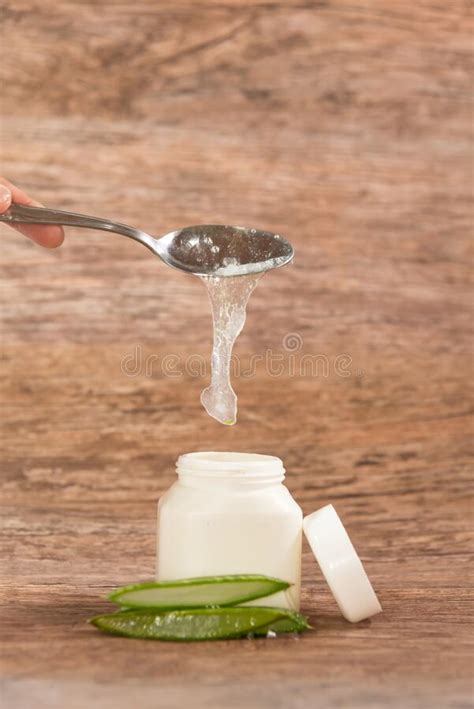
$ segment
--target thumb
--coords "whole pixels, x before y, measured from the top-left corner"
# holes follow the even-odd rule
[[[10,206],[12,198],[11,192],[9,188],[3,184],[0,183],[0,214],[4,213]]]

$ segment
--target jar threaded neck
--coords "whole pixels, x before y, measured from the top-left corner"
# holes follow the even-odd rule
[[[179,478],[188,480],[200,478],[212,478],[217,480],[248,484],[277,483],[284,481],[285,471],[282,461],[274,456],[250,453],[203,451],[184,454],[180,456],[177,462],[177,471]]]

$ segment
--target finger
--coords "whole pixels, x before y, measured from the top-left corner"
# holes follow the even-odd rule
[[[9,207],[11,203],[12,197],[11,191],[6,185],[0,184],[0,214],[3,214]]]
[[[13,227],[33,241],[46,248],[55,248],[61,245],[64,240],[64,232],[61,226],[53,225],[32,225],[12,224]],[[11,202],[30,206],[43,206],[42,204],[32,199],[23,191],[4,178],[0,178],[0,201],[2,192],[5,189],[11,193]],[[8,208],[9,204],[3,211],[0,203],[0,214]]]
[[[18,231],[23,234],[36,243],[43,247],[52,249],[58,247],[64,242],[64,232],[62,227],[57,225],[26,225],[16,224],[14,228]]]

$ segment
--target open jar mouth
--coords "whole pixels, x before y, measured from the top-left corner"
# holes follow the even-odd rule
[[[180,478],[186,479],[201,478],[219,478],[223,480],[233,480],[247,483],[280,482],[284,480],[285,470],[282,461],[275,456],[251,453],[207,451],[182,454],[177,461],[177,472]]]

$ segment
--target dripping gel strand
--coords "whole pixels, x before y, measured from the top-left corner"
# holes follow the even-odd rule
[[[263,273],[252,273],[244,276],[200,276],[206,286],[210,300],[213,324],[213,347],[211,361],[211,384],[201,392],[201,402],[209,415],[225,425],[234,425],[237,419],[237,398],[230,381],[230,371],[231,357],[234,344],[244,325],[246,317],[246,305],[251,294]]]

